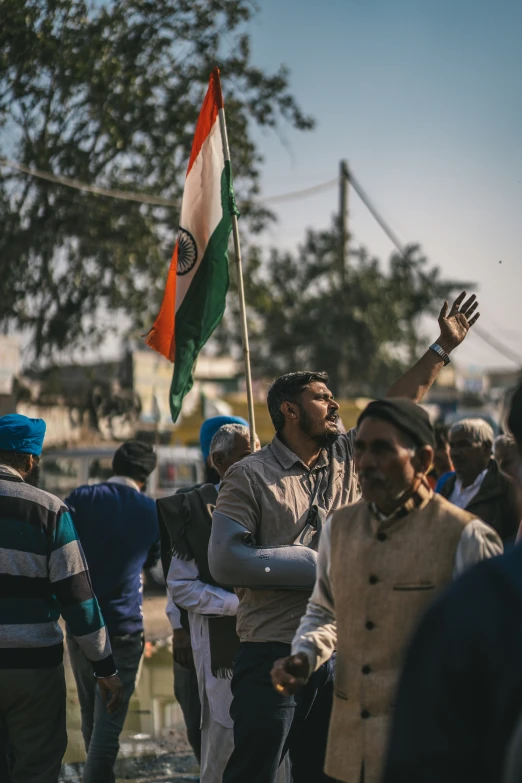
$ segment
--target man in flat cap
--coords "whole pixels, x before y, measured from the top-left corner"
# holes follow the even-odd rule
[[[379,783],[395,689],[405,646],[424,609],[451,580],[473,564],[502,552],[502,544],[495,530],[432,492],[425,477],[433,458],[434,433],[426,412],[410,400],[389,398],[370,403],[360,417],[354,444],[354,460],[362,491],[362,501],[337,510],[324,526],[318,554],[317,579],[306,613],[293,640],[291,656],[277,661],[271,675],[276,690],[285,694],[294,694],[337,648],[333,709],[329,733],[325,772],[334,779],[348,783]]]
[[[96,598],[93,594],[86,561],[68,509],[60,499],[37,488],[38,468],[46,427],[43,419],[30,419],[17,413],[0,417],[0,773],[1,782],[9,780],[40,783],[57,783],[67,743],[66,724],[66,690],[63,666],[63,635],[58,622],[61,613],[67,623],[75,643],[89,663],[93,690],[98,682],[101,701],[111,713],[116,710],[121,699],[122,685],[118,677],[105,624]],[[10,760],[6,760],[6,741],[10,748]]]
[[[68,649],[80,699],[82,730],[87,756],[83,774],[83,783],[114,782],[113,766],[119,749],[119,736],[122,730],[144,648],[144,633],[142,607],[142,570],[154,566],[160,557],[159,532],[155,501],[144,493],[147,480],[156,465],[156,454],[151,446],[138,440],[130,440],[119,446],[113,457],[113,476],[106,482],[77,488],[65,500],[69,506],[89,565],[93,586],[105,617],[117,668],[124,687],[122,707],[116,714],[107,715],[93,686],[92,667],[73,637],[67,633]]]

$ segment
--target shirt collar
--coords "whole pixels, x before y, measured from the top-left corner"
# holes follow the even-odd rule
[[[123,476],[113,476],[109,478],[107,483],[112,483],[126,486],[134,489],[139,492],[141,492],[140,486],[134,480],[129,477]]]
[[[467,493],[471,492],[475,490],[478,491],[480,488],[487,473],[489,468],[487,468],[482,472],[480,473],[472,484],[464,488],[462,486],[462,481],[457,476],[455,484],[455,489],[458,494]]]
[[[425,479],[423,479],[415,490],[409,495],[405,501],[388,516],[379,511],[374,503],[370,504],[370,509],[375,517],[380,521],[389,521],[405,517],[415,510],[422,508],[433,498],[434,493]]]
[[[23,480],[23,478],[19,471],[12,467],[8,465],[2,464],[0,464],[0,470],[1,472],[8,473],[17,477]]]
[[[285,471],[289,469],[298,463],[308,471],[312,472],[325,467],[329,466],[329,458],[327,449],[322,449],[319,458],[311,469],[306,466],[295,453],[290,450],[276,434],[270,445],[270,449]]]

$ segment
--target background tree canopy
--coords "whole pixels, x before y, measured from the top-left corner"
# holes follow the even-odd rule
[[[343,285],[339,262],[340,233],[336,220],[329,231],[308,230],[304,244],[294,253],[272,250],[267,260],[259,248],[251,248],[245,274],[245,285],[249,310],[249,333],[254,376],[274,376],[300,368],[326,370],[330,377],[331,387],[338,396],[384,394],[392,383],[427,346],[419,329],[420,318],[424,315],[438,316],[443,301],[470,284],[442,279],[438,268],[430,266],[417,245],[408,246],[404,255],[392,254],[387,270],[362,248],[350,254]],[[237,298],[232,289],[224,321],[216,335],[221,351],[239,344],[239,334]],[[431,340],[437,338],[435,317]]]
[[[302,130],[311,128],[314,121],[300,110],[288,90],[288,75],[284,67],[270,75],[252,66],[246,25],[254,10],[248,0],[107,0],[88,3],[83,0],[0,0],[0,153],[27,166],[114,189],[138,191],[179,200],[197,116],[212,68],[221,65],[230,137],[233,141],[235,183],[250,230],[260,229],[268,213],[253,206],[261,161],[252,138],[253,125],[274,127],[283,119]],[[177,210],[100,197],[32,178],[0,167],[0,261],[0,322],[30,331],[36,360],[57,350],[96,341],[103,333],[101,314],[126,314],[137,333],[151,326],[161,299],[178,217]]]
[[[254,203],[262,160],[253,139],[254,126],[277,127],[283,120],[304,131],[313,128],[313,119],[303,113],[290,93],[285,67],[270,75],[252,65],[247,30],[254,6],[243,0],[0,0],[0,155],[28,166],[106,188],[140,192],[179,201],[196,120],[212,67],[221,65],[237,193],[241,202],[243,234],[250,238],[263,227],[271,215]],[[158,312],[175,235],[178,210],[97,196],[37,179],[0,165],[0,324],[26,330],[31,336],[35,363],[59,350],[90,346],[105,335],[107,319],[137,335],[148,330]],[[309,230],[301,248],[294,253],[272,250],[267,259],[256,246],[246,252],[245,284],[248,298],[254,375],[271,375],[306,366],[328,370],[337,393],[377,393],[383,390],[418,349],[418,321],[422,313],[434,313],[457,284],[440,279],[438,270],[430,267],[415,246],[403,257],[393,256],[388,271],[362,249],[352,254],[343,286],[339,272],[339,232],[336,223],[328,231]],[[213,343],[227,351],[238,343],[237,298],[232,287],[226,318]]]

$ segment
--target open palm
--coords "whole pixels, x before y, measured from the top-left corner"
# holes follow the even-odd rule
[[[456,298],[448,312],[448,302],[446,301],[443,306],[439,315],[438,321],[440,329],[440,342],[446,351],[452,350],[458,346],[463,341],[471,327],[475,324],[481,313],[475,313],[478,305],[475,295],[472,295],[462,304],[466,296],[465,290]]]

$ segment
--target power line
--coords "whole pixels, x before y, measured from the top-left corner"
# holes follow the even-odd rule
[[[353,175],[350,168],[349,175],[350,182],[359,197],[368,209],[379,225],[403,258],[405,258],[405,249],[395,233],[381,216],[367,195]],[[491,347],[506,358],[513,362],[520,368],[522,365],[522,357],[515,352],[508,346],[475,324],[472,331]]]
[[[397,236],[385,221],[380,215],[357,180],[350,169],[349,172],[349,179],[350,183],[361,200],[396,248],[403,257],[404,255],[404,251],[401,243]]]
[[[109,189],[99,186],[93,185],[71,178],[42,171],[4,158],[0,158],[0,165],[14,169],[33,177],[78,190],[116,199],[145,203],[153,205],[171,207],[180,207],[179,202],[157,196],[127,191]]]
[[[86,183],[76,179],[50,173],[4,158],[0,157],[0,166],[7,167],[33,177],[48,181],[59,185],[100,196],[146,204],[180,209],[180,202],[155,195],[107,188]],[[356,193],[400,254],[404,258],[405,252],[402,244],[395,233],[380,214],[350,169],[349,179]],[[308,197],[318,193],[323,192],[337,186],[339,181],[337,177],[321,183],[302,189],[257,199],[260,203],[269,204],[277,204]],[[491,347],[518,366],[522,366],[522,357],[517,354],[509,347],[483,330],[475,324],[473,331]]]
[[[513,351],[507,346],[497,339],[475,324],[473,327],[473,331],[485,342],[499,353],[514,363],[520,368],[522,367],[522,357]]]
[[[323,183],[313,186],[284,194],[276,195],[260,199],[261,202],[274,204],[298,199],[307,197],[312,195],[332,188],[338,185],[339,181],[339,177],[337,177]]]
[[[30,176],[48,181],[66,187],[110,198],[167,207],[180,209],[182,204],[178,201],[148,194],[107,188],[86,183],[76,179],[50,173],[13,161],[0,157],[0,166],[11,168]],[[338,177],[313,186],[290,192],[257,199],[260,203],[271,203],[275,204],[307,197],[331,188],[338,184]]]

